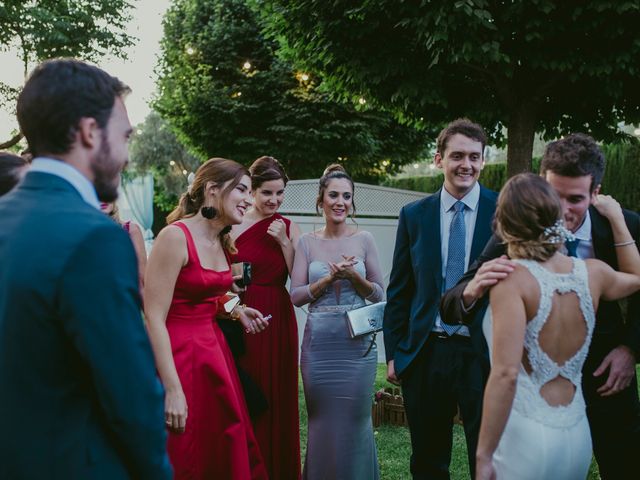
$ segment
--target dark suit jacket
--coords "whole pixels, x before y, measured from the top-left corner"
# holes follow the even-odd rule
[[[640,360],[640,291],[627,300],[628,309],[626,323],[623,318],[619,302],[601,301],[597,312],[597,319],[593,335],[592,343],[585,367],[585,371],[591,371],[597,367],[603,357],[612,349],[620,345],[626,345],[636,353],[636,360]],[[488,304],[488,296],[478,301],[468,314],[462,310],[461,301],[462,293],[467,284],[473,277],[482,263],[506,253],[506,248],[497,237],[493,236],[482,253],[462,278],[458,284],[443,295],[441,306],[441,310],[448,323],[478,323]],[[589,209],[592,225],[592,238],[595,256],[608,264],[614,269],[618,269],[615,247],[613,247],[613,236],[610,224],[594,207]],[[636,243],[640,245],[640,215],[624,209],[625,221]]]
[[[394,360],[395,372],[400,375],[411,363],[421,349],[433,328],[438,311],[442,288],[442,271],[440,217],[440,190],[429,197],[407,205],[400,212],[392,269],[387,295],[387,304],[384,317],[384,338],[387,361]],[[492,220],[496,205],[497,193],[481,187],[474,235],[470,253],[470,264],[474,261],[485,245],[491,234]],[[472,340],[478,349],[486,352],[486,344],[481,337],[481,327],[471,329]]]
[[[100,211],[87,204],[67,181],[50,174],[30,171],[18,189],[0,199],[0,410],[3,414],[3,433],[0,437],[0,479],[170,479],[171,470],[166,453],[166,433],[164,427],[163,391],[156,375],[153,357],[140,313],[136,256],[127,233]]]

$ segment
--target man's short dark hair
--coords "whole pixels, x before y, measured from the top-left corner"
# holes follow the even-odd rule
[[[592,137],[581,133],[575,133],[564,138],[550,143],[546,147],[541,162],[540,171],[543,176],[548,170],[555,174],[570,177],[580,177],[588,175],[592,176],[591,193],[601,184],[605,168],[605,158],[603,152]]]
[[[119,80],[97,67],[78,60],[70,59],[47,60],[37,66],[31,74],[18,98],[17,115],[20,127],[28,142],[30,150],[34,156],[49,154],[63,154],[69,151],[81,118],[94,118],[100,128],[105,128],[111,114],[116,98],[130,92],[129,88]]]
[[[444,155],[449,139],[456,134],[461,134],[465,136],[481,143],[484,156],[484,149],[487,142],[487,137],[483,128],[478,124],[466,118],[459,118],[448,124],[439,134],[437,140],[437,151],[442,155]]]

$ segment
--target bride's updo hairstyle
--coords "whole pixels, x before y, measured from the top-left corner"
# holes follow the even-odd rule
[[[285,187],[289,180],[289,179],[281,163],[275,158],[268,156],[262,156],[255,160],[249,169],[251,177],[252,187],[254,191],[262,186],[262,184],[268,181],[279,180],[279,179],[283,180]]]
[[[529,259],[539,261],[547,261],[563,244],[563,237],[565,229],[562,225],[562,207],[559,197],[553,189],[542,177],[529,173],[521,173],[509,179],[500,192],[495,217],[495,227],[496,231],[506,244],[509,257],[516,259]]]
[[[230,181],[229,185],[221,192],[220,206],[228,195],[238,184],[243,176],[250,176],[249,171],[242,165],[232,160],[220,158],[211,158],[204,163],[196,170],[194,178],[187,191],[181,195],[178,205],[166,218],[167,225],[184,218],[192,217],[204,207],[210,211],[211,218],[221,217],[224,221],[225,215],[224,211],[219,212],[215,206],[205,205],[205,190],[207,183],[211,182],[215,185],[221,186]],[[230,229],[225,227],[220,234],[222,246],[229,252],[233,254],[237,253],[234,243],[228,233]]]
[[[319,181],[319,190],[316,202],[316,212],[320,215],[320,206],[322,202],[329,182],[334,179],[346,179],[350,183],[352,191],[352,211],[350,215],[352,218],[355,216],[356,210],[354,195],[355,186],[353,181],[342,165],[336,164],[331,164],[325,168],[322,176]]]

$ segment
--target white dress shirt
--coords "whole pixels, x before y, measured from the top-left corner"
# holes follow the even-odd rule
[[[579,240],[576,253],[578,258],[585,259],[595,258],[595,253],[592,240],[592,224],[589,211],[587,210],[583,222],[579,228],[574,232],[574,236]]]
[[[81,173],[75,168],[64,161],[43,157],[38,157],[33,160],[29,170],[31,172],[38,172],[45,173],[57,176],[65,180],[73,186],[75,190],[79,193],[85,202],[99,210],[100,208],[100,203],[97,196],[94,185]]]

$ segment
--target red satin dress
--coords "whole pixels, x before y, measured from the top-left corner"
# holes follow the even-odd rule
[[[185,432],[181,434],[169,433],[168,451],[177,479],[251,480],[268,478],[252,429],[233,359],[225,339],[215,320],[219,298],[231,287],[232,277],[230,270],[220,272],[202,268],[193,239],[186,225],[176,221],[175,226],[183,230],[186,239],[189,259],[178,275],[170,308],[167,316],[166,325],[169,335],[175,364],[187,402],[188,412]]]
[[[270,223],[278,217],[286,223],[288,235],[291,221],[277,214],[256,223],[238,237],[235,243],[239,253],[232,258],[233,262],[250,262],[252,266],[252,280],[242,299],[247,305],[257,309],[265,315],[272,314],[268,329],[256,335],[245,335],[246,352],[238,363],[258,385],[266,396],[269,406],[267,411],[254,420],[254,430],[270,478],[280,480],[296,480],[300,478],[300,459],[298,393],[298,335],[296,319],[289,293],[285,287],[288,276],[287,266],[279,244],[267,232]]]

